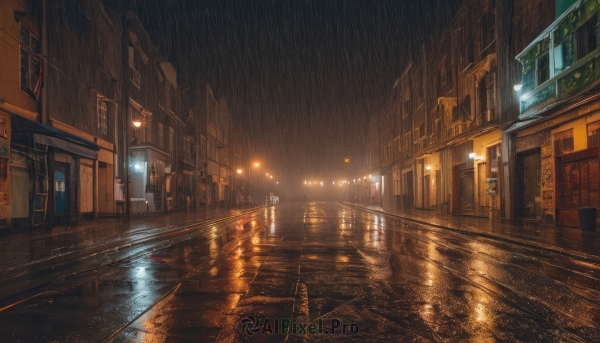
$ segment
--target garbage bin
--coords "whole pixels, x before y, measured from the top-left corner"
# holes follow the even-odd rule
[[[579,208],[578,211],[580,222],[580,226],[582,231],[595,231],[596,227],[596,208]]]

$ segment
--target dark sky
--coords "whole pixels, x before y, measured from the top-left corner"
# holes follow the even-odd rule
[[[366,146],[368,118],[380,108],[390,93],[393,84],[423,40],[437,34],[446,26],[460,4],[461,0],[402,0],[326,1],[279,0],[267,1],[236,0],[208,1],[160,0],[137,0],[134,6],[162,53],[177,66],[180,84],[209,81],[218,96],[226,96],[233,120],[243,123],[252,140],[252,152],[283,184],[299,186],[303,179],[322,179],[329,182],[358,175]],[[345,156],[352,157],[350,168],[342,163]]]

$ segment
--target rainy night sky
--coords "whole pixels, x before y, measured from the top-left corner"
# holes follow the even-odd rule
[[[368,117],[377,112],[391,92],[393,85],[423,40],[436,35],[445,27],[460,5],[460,0],[296,1],[277,0],[261,1],[231,0],[213,1],[153,0],[132,0],[132,6],[138,14],[161,52],[177,66],[179,83],[210,82],[216,97],[226,96],[233,120],[243,124],[250,137],[255,159],[260,160],[285,184],[299,186],[303,179],[310,178],[327,181],[356,176],[365,167],[357,163],[365,160]],[[344,166],[343,156],[352,157],[352,166]]]

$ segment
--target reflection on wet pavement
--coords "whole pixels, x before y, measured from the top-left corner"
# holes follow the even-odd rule
[[[0,333],[14,341],[62,341],[167,342],[190,341],[222,342],[255,341],[381,341],[590,341],[600,338],[600,268],[597,264],[488,238],[448,231],[346,207],[338,204],[316,203],[295,203],[266,208],[238,220],[217,224],[186,239],[150,252],[146,255],[79,275],[71,280],[56,280],[54,290],[0,312]],[[266,318],[273,324],[289,319],[297,333],[270,333],[264,325]],[[334,336],[330,332],[337,319],[341,323]],[[308,333],[311,326],[316,330],[323,333]],[[355,324],[356,334],[351,334],[351,324]]]

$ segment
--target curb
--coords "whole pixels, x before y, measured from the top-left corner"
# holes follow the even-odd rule
[[[447,225],[431,223],[411,217],[390,213],[384,211],[366,208],[361,206],[344,203],[339,204],[369,212],[373,212],[392,217],[414,222],[419,224],[460,233],[467,233],[483,237],[502,241],[527,247],[532,249],[550,251],[563,256],[600,263],[600,256],[596,256],[584,253],[549,245],[545,245],[538,243],[516,238],[512,238],[504,235],[500,235],[491,233],[459,228]]]

